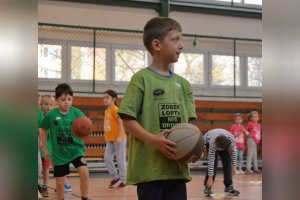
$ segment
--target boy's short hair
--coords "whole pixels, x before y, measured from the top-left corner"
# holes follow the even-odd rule
[[[73,96],[73,91],[71,87],[69,87],[71,86],[65,83],[61,83],[63,84],[59,84],[55,89],[55,95],[56,99],[58,98],[63,94],[67,94],[65,95],[70,94],[68,95]]]
[[[45,98],[49,98],[49,99],[53,100],[53,97],[50,95],[43,95],[41,98],[41,103],[43,103]]]
[[[220,135],[216,137],[215,140],[215,147],[225,150],[225,149],[229,149],[231,144],[231,142],[229,138],[228,138],[224,135]]]
[[[169,31],[173,30],[177,30],[182,33],[182,29],[179,23],[176,21],[170,18],[166,17],[156,17],[151,19],[146,23],[146,24],[144,28],[143,35],[143,39],[144,45],[148,51],[152,54],[151,43],[153,39],[157,39],[161,41]]]

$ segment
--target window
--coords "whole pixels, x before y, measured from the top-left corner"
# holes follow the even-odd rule
[[[62,46],[60,45],[40,44],[38,44],[38,77],[41,78],[48,78],[52,79],[57,78],[61,78],[62,66],[62,56],[61,58],[62,52]]]
[[[137,72],[141,69],[146,67],[148,63],[147,58],[147,54],[145,50],[136,50],[120,49],[116,49],[115,52],[115,81],[130,81],[131,77]]]
[[[247,4],[261,5],[262,5],[262,0],[244,0],[244,3]]]
[[[262,71],[261,58],[257,57],[249,57],[247,58],[248,74],[248,86],[253,87],[262,87]]]
[[[80,80],[93,80],[93,66],[94,48],[91,47],[73,46],[71,48],[71,79]],[[106,80],[106,48],[96,48],[95,59],[95,80]]]
[[[219,86],[233,86],[234,80],[234,60],[233,56],[221,55],[212,55],[212,85]],[[236,57],[236,72],[235,70],[236,75],[236,79],[235,83],[238,87],[240,84],[240,62],[239,57]]]
[[[174,63],[174,72],[184,77],[192,84],[204,84],[204,56],[203,54],[191,53],[181,53],[178,62]]]

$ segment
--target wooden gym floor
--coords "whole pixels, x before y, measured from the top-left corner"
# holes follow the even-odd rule
[[[90,173],[90,186],[89,199],[94,200],[137,200],[136,190],[136,186],[128,186],[124,188],[120,189],[111,189],[107,187],[111,179],[107,173]],[[254,186],[249,183],[251,181],[262,181],[262,174],[257,174],[253,175],[233,175],[234,183],[234,187],[242,193],[236,197],[226,196],[225,199],[240,200],[262,200],[262,186]],[[205,197],[203,193],[203,183],[205,171],[201,170],[202,171],[191,171],[192,180],[187,184],[188,200],[207,200],[212,198]],[[79,177],[75,174],[71,174],[68,178],[69,181],[72,186],[73,191],[69,193],[65,193],[65,200],[80,200]],[[222,170],[218,170],[216,181],[214,185],[213,192],[220,193],[224,191]],[[51,177],[49,181],[49,189],[50,197],[46,198],[43,198],[43,200],[53,200],[57,199],[54,189],[55,187],[55,178]]]

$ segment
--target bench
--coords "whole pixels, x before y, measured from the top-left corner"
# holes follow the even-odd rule
[[[201,131],[204,134],[209,130],[216,128],[222,128],[228,130],[233,123],[235,113],[239,112],[243,115],[244,122],[248,121],[247,119],[247,115],[250,111],[255,110],[259,111],[260,117],[260,124],[262,120],[262,102],[244,102],[222,101],[218,101],[196,100],[195,102],[197,115],[197,119],[195,122],[195,124]],[[73,101],[73,105],[78,108],[82,110],[93,122],[93,129],[92,134],[84,139],[86,150],[85,150],[87,161],[103,161],[103,159],[105,148],[105,142],[103,134],[103,126],[104,112],[106,108],[103,103],[102,98],[98,97],[75,97]],[[258,157],[261,157],[262,150],[261,143],[258,146]]]

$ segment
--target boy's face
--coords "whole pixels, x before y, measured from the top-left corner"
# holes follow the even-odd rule
[[[73,96],[72,96],[68,94],[63,94],[57,98],[57,103],[59,107],[59,110],[62,112],[68,112],[71,106],[72,106]]]
[[[240,116],[239,116],[235,118],[235,123],[237,124],[241,124],[243,121],[242,117]]]
[[[166,35],[163,40],[160,44],[160,51],[161,57],[162,55],[166,62],[171,63],[177,62],[181,52],[183,48],[182,35],[182,33],[176,30],[170,30]]]
[[[44,114],[45,114],[52,109],[53,109],[54,102],[53,102],[54,100],[50,97],[43,97],[41,103],[41,108]]]

